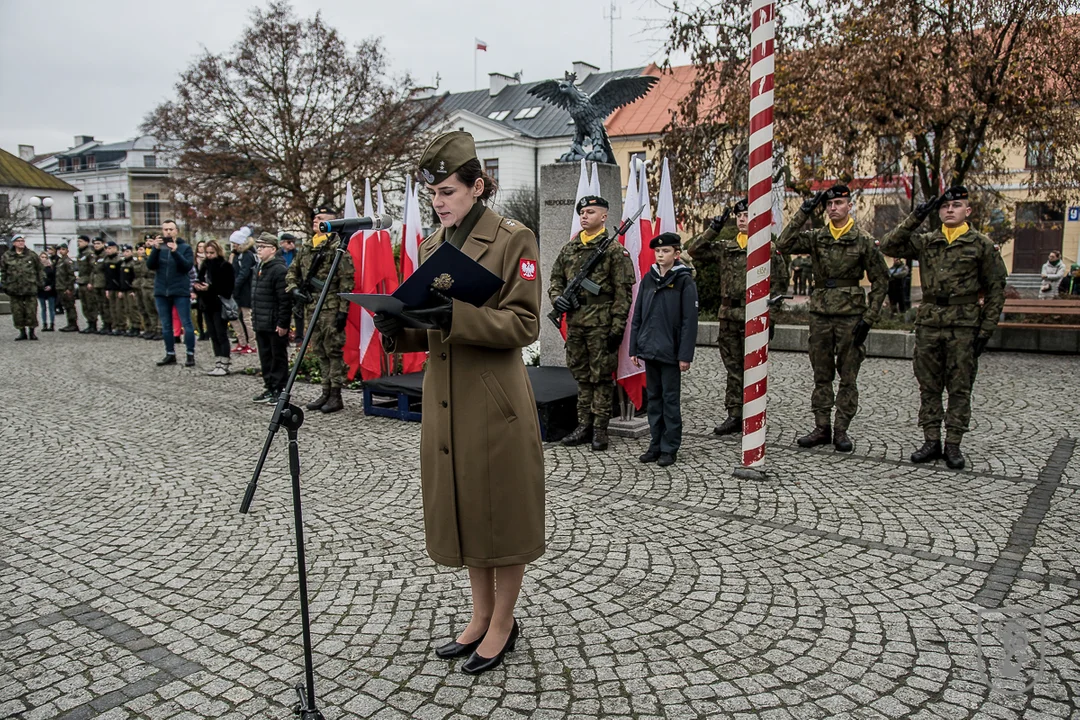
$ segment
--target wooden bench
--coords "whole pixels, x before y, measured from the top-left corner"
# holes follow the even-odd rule
[[[1037,300],[1033,299],[1006,299],[1003,312],[1007,316],[1013,314],[1022,314],[1026,316],[1066,316],[1072,319],[1080,320],[1080,300],[1058,299]],[[1023,328],[1057,330],[1080,330],[1080,324],[1033,323],[1027,322],[999,322],[997,327],[1008,328]]]

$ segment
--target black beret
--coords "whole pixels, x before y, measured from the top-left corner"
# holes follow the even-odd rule
[[[84,235],[79,235],[81,236],[78,236],[77,240],[81,240],[83,241],[90,242],[90,238],[88,236]]]
[[[581,198],[577,203],[576,208],[576,212],[579,213],[586,207],[598,207],[609,208],[609,203],[602,197],[592,195],[588,195]]]
[[[338,213],[332,205],[324,203],[314,208],[313,213],[315,215],[323,215],[321,214],[331,215],[336,217]]]
[[[969,193],[965,186],[957,185],[949,188],[944,192],[941,199],[945,202],[959,200],[965,200],[969,198]]]
[[[119,247],[117,243],[112,240],[110,240],[106,242],[106,246],[109,247]]]
[[[744,198],[737,202],[734,206],[732,210],[733,214],[737,214],[745,212],[748,212],[748,200]]]
[[[92,242],[99,242],[104,243],[106,239],[102,236],[98,236],[94,238]]]
[[[670,232],[666,232],[657,236],[651,240],[649,246],[651,250],[659,247],[668,247],[681,248],[681,237],[676,233]]]
[[[297,238],[293,233],[286,231],[279,234],[278,239],[280,242],[289,241],[296,242]]]
[[[847,185],[837,184],[827,190],[824,196],[826,200],[830,200],[838,198],[851,198],[851,192]]]
[[[129,244],[125,244],[121,246],[121,249],[125,251],[132,250],[133,250],[133,246]]]

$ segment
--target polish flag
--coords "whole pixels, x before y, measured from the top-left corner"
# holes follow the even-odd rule
[[[591,177],[589,183],[589,194],[600,197],[601,195],[600,189],[599,174],[597,165],[593,162]]]
[[[633,318],[641,276],[639,265],[634,262],[635,281],[632,291],[632,300],[629,317],[618,353],[618,364],[616,372],[616,381],[625,391],[638,410],[642,407],[645,384],[644,367],[637,367],[630,361],[629,344],[631,328],[629,318]],[[641,205],[639,184],[636,163],[631,163],[626,195],[623,205],[623,220],[630,219]],[[641,223],[632,224],[625,234],[618,239],[633,259],[641,255]]]
[[[573,215],[571,226],[570,237],[572,238],[580,232],[581,228],[580,217],[576,209],[577,202],[591,193],[589,185],[589,178],[585,160],[583,158],[580,162],[580,170],[579,181],[576,194]]]
[[[413,186],[407,176],[406,181],[405,203],[401,245],[401,256],[402,282],[412,274],[419,265],[418,254],[418,248],[423,238],[422,223],[419,205],[419,185]],[[424,351],[401,354],[403,373],[412,373],[422,371],[427,355]]]
[[[361,316],[365,311],[359,306],[349,302],[348,317],[345,332],[346,338],[343,350],[343,360],[349,369],[348,378],[354,378],[357,370],[360,366],[361,328]],[[362,248],[363,242],[362,233],[356,232],[349,240],[348,250],[354,265],[354,272],[353,292],[362,292]],[[350,181],[347,188],[343,217],[347,219],[359,217],[356,206]]]
[[[479,51],[487,51],[488,47],[487,43],[477,38],[474,38],[475,42],[475,49]]]
[[[654,253],[649,247],[649,243],[657,235],[652,218],[651,203],[648,188],[646,164],[640,163],[638,174],[639,180],[637,206],[642,207],[643,211],[639,219],[640,232],[641,234],[639,252],[636,256],[631,252],[632,258],[636,257],[638,268],[638,278],[643,277],[649,270],[654,261]]]
[[[667,232],[678,232],[673,197],[673,193],[669,171],[668,160],[665,156],[662,166],[661,182],[658,200],[655,236]],[[650,258],[651,265],[654,258]]]

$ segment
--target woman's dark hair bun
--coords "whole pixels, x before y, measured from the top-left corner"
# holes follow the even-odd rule
[[[478,199],[486,202],[496,194],[498,187],[497,183],[494,179],[484,172],[478,159],[473,158],[460,167],[455,173],[458,178],[467,186],[471,187],[478,178],[483,180],[484,185],[484,189]]]

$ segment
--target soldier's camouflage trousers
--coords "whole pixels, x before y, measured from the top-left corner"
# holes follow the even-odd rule
[[[614,389],[613,373],[617,367],[617,353],[608,351],[607,344],[610,328],[579,328],[569,327],[565,346],[567,366],[578,385],[577,413],[579,424],[591,424],[598,428],[607,428],[612,412]]]
[[[142,326],[142,311],[140,305],[140,298],[138,293],[134,291],[126,294],[125,299],[128,327],[133,330],[139,330]]]
[[[38,326],[37,313],[37,301],[35,296],[31,295],[9,295],[13,324],[16,329],[28,328],[35,328]]]
[[[100,288],[95,287],[91,292],[94,296],[96,309],[101,321],[101,326],[112,326],[112,317],[105,290]]]
[[[142,302],[142,310],[144,326],[146,331],[155,333],[160,331],[160,323],[157,312],[153,292],[153,287],[151,283],[151,286],[140,291],[139,296]]]
[[[853,330],[861,316],[826,315],[811,313],[809,327],[809,356],[813,372],[815,386],[810,400],[816,424],[820,426],[829,425],[834,405],[836,409],[835,428],[846,431],[858,408],[857,376],[866,353],[865,346],[854,347]],[[833,381],[839,375],[839,385],[834,396]]]
[[[742,417],[744,354],[744,341],[745,323],[731,320],[719,319],[718,343],[720,355],[727,372],[727,379],[725,397],[725,408],[729,416],[736,417]]]
[[[126,300],[124,293],[117,291],[107,291],[108,310],[109,322],[114,330],[126,330],[127,313]]]
[[[920,405],[918,421],[927,440],[940,440],[943,417],[946,431],[945,442],[960,443],[968,428],[971,412],[971,392],[977,373],[977,363],[973,347],[977,328],[969,327],[955,327],[939,328],[917,325],[914,358],[914,372],[920,388]],[[943,412],[942,393],[948,391],[948,410]]]
[[[343,359],[343,347],[345,343],[345,332],[336,330],[334,326],[336,313],[323,311],[320,315],[318,323],[313,330],[309,348],[319,360],[323,387],[342,388],[347,382],[346,369]],[[306,319],[309,324],[312,316],[308,314]]]
[[[85,284],[78,287],[84,320],[89,324],[96,323],[99,313],[96,302],[96,294],[93,290],[88,290]]]
[[[62,291],[58,293],[58,302],[62,304],[69,328],[77,326],[77,320],[75,294],[74,290]]]

